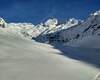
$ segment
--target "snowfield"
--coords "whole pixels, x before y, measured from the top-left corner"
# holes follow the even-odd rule
[[[0,80],[91,80],[98,74],[99,70],[98,68],[92,66],[92,65],[84,63],[83,62],[72,59],[69,58],[59,54],[61,54],[61,52],[56,49],[52,48],[54,47],[46,44],[38,43],[37,42],[24,39],[21,37],[14,34],[7,34],[2,32],[1,34],[0,32]]]

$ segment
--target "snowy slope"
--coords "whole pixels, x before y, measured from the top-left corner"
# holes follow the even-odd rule
[[[87,46],[88,44],[88,47],[96,47],[100,48],[99,46],[100,46],[99,42],[100,38],[99,35],[100,37],[100,11],[96,11],[96,12],[90,15],[88,19],[80,24],[80,25],[72,27],[61,32],[60,34],[60,38],[65,41],[66,41],[67,44],[71,46],[74,45],[75,46],[75,44],[79,44],[77,45],[76,46],[78,46],[80,45],[82,47],[81,43],[82,45],[83,43],[85,47],[85,44]],[[91,44],[93,41],[94,44],[93,45]],[[92,46],[89,45],[90,43],[91,45]],[[98,46],[97,44],[98,42]],[[92,38],[89,38],[90,37]]]
[[[87,36],[81,39],[76,40],[66,43],[64,44],[68,46],[78,47],[91,48],[100,48],[100,36],[94,35],[92,36]]]
[[[0,31],[0,80],[90,80],[92,79],[98,74],[99,70],[91,65],[84,63],[83,62],[68,58],[58,54],[62,53],[61,52],[55,49],[52,48],[54,47],[49,45],[37,43],[33,41],[33,42],[29,40],[24,39],[18,35],[16,35],[11,33],[3,32],[2,30],[2,34]]]

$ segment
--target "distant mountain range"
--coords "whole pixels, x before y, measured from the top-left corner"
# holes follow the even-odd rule
[[[63,44],[68,46],[87,47],[100,47],[100,42],[99,44],[100,36],[100,11],[96,11],[96,12],[91,14],[88,19],[84,21],[82,20],[78,20],[74,18],[72,18],[64,22],[59,22],[57,19],[53,18],[50,19],[43,23],[37,24],[38,25],[34,25],[31,23],[6,23],[1,17],[0,22],[0,31],[3,31],[8,34],[12,34],[19,35],[26,38],[30,39],[34,39],[40,42],[47,42],[52,43],[59,42]]]

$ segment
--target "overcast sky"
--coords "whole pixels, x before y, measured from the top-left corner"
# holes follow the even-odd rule
[[[61,21],[66,20],[69,18],[76,17],[74,18],[81,19],[86,19],[89,15],[90,13],[100,9],[100,0],[0,0],[0,16],[6,19],[6,21],[11,22],[30,22],[36,24],[46,20],[51,17],[53,17],[57,18]]]

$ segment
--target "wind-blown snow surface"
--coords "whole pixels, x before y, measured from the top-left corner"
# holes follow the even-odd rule
[[[33,41],[32,43],[32,41],[21,38],[21,37],[14,34],[9,34],[1,32],[0,35],[0,80],[91,80],[99,71],[100,70],[96,68],[82,62],[65,57],[61,55],[59,55],[60,53],[61,52],[53,48],[53,47],[49,45],[43,44],[38,43]]]

